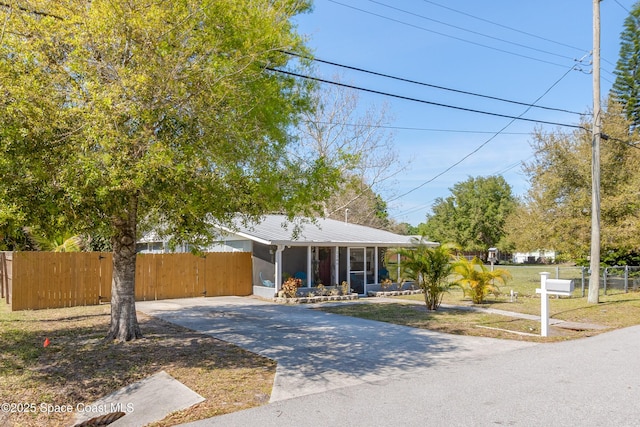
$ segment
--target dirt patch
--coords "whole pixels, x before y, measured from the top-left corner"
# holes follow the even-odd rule
[[[163,370],[207,400],[185,411],[174,413],[154,426],[165,426],[197,420],[260,405],[268,402],[275,373],[275,362],[211,337],[138,313],[139,322],[145,338],[127,343],[109,343],[102,339],[108,328],[110,318],[108,305],[10,313],[3,308],[0,315],[0,403],[9,403],[9,410],[0,412],[0,425],[17,426],[67,426],[73,423],[74,412],[78,405],[90,403],[119,389]],[[62,408],[73,408],[72,413],[63,412]]]

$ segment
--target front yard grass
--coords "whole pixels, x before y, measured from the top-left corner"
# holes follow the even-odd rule
[[[540,316],[540,299],[533,290],[533,294],[520,294],[518,300],[510,303],[510,295],[501,295],[488,298],[484,304],[475,305],[459,291],[455,290],[444,296],[443,304],[464,308],[462,309],[441,307],[436,311],[426,311],[423,295],[416,295],[393,297],[398,303],[367,303],[322,307],[321,310],[333,313],[387,322],[448,333],[540,342],[545,342],[579,338],[590,336],[609,330],[640,324],[640,292],[611,292],[607,295],[600,295],[600,304],[587,304],[587,298],[579,297],[579,290],[570,298],[550,298],[550,318],[567,321],[600,325],[607,329],[573,330],[550,326],[550,336],[546,338],[540,337],[540,322],[495,314],[483,311],[463,309],[469,307],[490,308]],[[419,301],[424,304],[411,303],[407,300]]]
[[[170,426],[257,406],[268,402],[275,373],[275,362],[208,336],[138,313],[138,318],[145,338],[134,342],[116,344],[106,343],[102,340],[109,326],[109,305],[33,311],[11,312],[3,301],[0,305],[0,404],[29,405],[67,405],[88,404],[121,388],[163,370],[205,398],[203,402],[187,410],[172,414],[153,426]],[[442,308],[434,312],[426,311],[423,295],[396,297],[394,303],[344,303],[321,307],[324,311],[448,333],[541,342],[580,338],[604,332],[600,330],[568,330],[551,327],[549,338],[541,338],[539,322],[468,309],[472,304],[458,289],[445,295],[443,303],[463,308]],[[640,292],[610,291],[608,295],[600,295],[600,304],[592,305],[576,290],[572,298],[550,298],[550,318],[574,322],[599,324],[611,329],[640,324]],[[488,297],[487,302],[475,307],[489,307],[513,312],[540,315],[540,300],[534,289],[539,286],[539,275],[514,275],[514,279],[503,288],[501,294]],[[0,411],[0,426],[73,426],[73,414],[36,412],[32,413],[13,413]],[[516,301],[510,301],[511,288],[520,295]],[[50,344],[44,348],[43,343],[48,337]]]
[[[102,340],[110,322],[109,305],[20,312],[11,312],[3,301],[0,307],[0,404],[13,404],[15,410],[34,403],[37,409],[35,413],[15,413],[0,411],[0,426],[73,426],[73,414],[56,413],[47,414],[39,410],[42,404],[75,406],[81,403],[88,404],[121,388],[163,370],[205,398],[205,401],[187,410],[172,414],[153,426],[166,426],[193,421],[260,405],[269,401],[276,366],[275,362],[214,338],[138,313],[138,317],[145,339],[117,344],[106,343]],[[44,342],[48,337],[50,344],[44,348]]]

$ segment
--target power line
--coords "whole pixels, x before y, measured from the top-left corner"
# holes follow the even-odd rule
[[[426,128],[399,126],[380,125],[337,122],[314,121],[308,120],[302,120],[302,122],[324,125],[334,125],[354,127],[362,127],[394,130],[431,132],[454,133],[483,134],[493,134],[497,131],[468,130],[456,129],[448,129]],[[502,132],[503,135],[530,135],[530,132]]]
[[[531,33],[493,21],[462,11],[428,0],[422,0],[425,2],[463,15],[484,22],[534,38],[558,45],[562,46],[582,52],[585,52],[585,49],[554,40]],[[603,61],[614,67],[615,67],[615,64],[602,57]],[[616,0],[615,0],[623,9],[629,11]],[[611,72],[607,70],[603,70],[609,73]]]
[[[527,118],[521,116],[515,116],[462,107],[414,98],[390,93],[377,90],[364,88],[315,77],[269,67],[265,67],[266,70],[319,82],[348,88],[366,92],[424,104],[474,113],[488,115],[496,117],[508,118],[513,120],[517,120],[557,126],[582,129],[582,126]],[[527,112],[533,107],[529,106],[526,111]]]
[[[448,172],[476,153],[499,135],[503,131],[529,111],[532,107],[528,107],[519,117],[514,117],[499,131],[477,147],[477,148],[432,178],[404,193],[387,201],[392,202],[413,192],[432,182]],[[572,67],[566,72],[544,92],[541,96],[537,98],[534,104],[541,99],[573,70],[573,67]],[[581,126],[574,126],[578,128],[585,129]]]
[[[628,9],[617,0],[614,0],[614,2],[629,14],[631,15],[631,11]]]
[[[374,16],[424,31],[436,34],[453,39],[478,46],[523,58],[560,67],[565,68],[567,64],[561,64],[554,62],[541,59],[494,47],[462,38],[443,33],[423,27],[392,18],[342,3],[335,0],[327,0],[330,2],[367,14]]]
[[[533,47],[507,40],[498,37],[492,36],[448,23],[428,17],[393,6],[374,0],[368,0],[369,2],[380,5],[384,7],[410,15],[421,19],[433,22],[459,30],[491,39],[516,46],[565,59],[574,60],[575,58]],[[586,51],[582,50],[583,54]]]
[[[623,144],[628,146],[632,148],[639,149],[640,151],[640,141],[634,142],[622,140],[618,138],[612,137],[603,133],[601,133],[601,138],[606,141],[608,140],[612,140]]]
[[[531,33],[512,27],[502,24],[483,18],[476,16],[466,12],[462,11],[428,0],[422,0],[425,2],[454,12],[484,22],[515,32],[531,37],[539,39],[548,42],[573,49],[581,52],[585,52],[585,49],[560,42],[550,39]]]
[[[473,92],[456,89],[446,87],[391,75],[384,73],[369,70],[358,67],[342,64],[335,62],[298,54],[293,52],[283,51],[282,52],[289,55],[343,68],[378,76],[404,82],[456,93],[484,98],[502,102],[548,110],[580,115],[584,115],[585,114],[573,111],[559,108],[533,105],[531,104],[488,95],[479,94]]]

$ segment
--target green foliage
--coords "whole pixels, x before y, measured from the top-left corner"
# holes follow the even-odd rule
[[[433,213],[427,216],[427,222],[419,227],[420,232],[428,236],[430,240],[443,242],[454,242],[465,250],[478,250],[486,252],[490,246],[505,249],[503,239],[506,233],[505,222],[509,214],[514,210],[516,201],[511,192],[511,188],[501,176],[470,178],[466,181],[455,184],[451,191],[451,195],[445,199],[438,198],[432,208]]]
[[[21,221],[14,213],[9,211],[6,206],[0,205],[0,251],[13,251],[28,250],[32,249],[31,243],[23,229],[20,225]]]
[[[623,106],[624,112],[627,118],[631,123],[633,127],[637,127],[640,123],[640,33],[638,23],[640,19],[640,3],[636,3],[632,8],[629,15],[625,20],[623,30],[620,36],[620,50],[615,72],[616,78],[611,90],[611,93],[614,99]]]
[[[321,157],[303,165],[287,155],[288,132],[299,111],[307,105],[305,87],[294,79],[264,70],[264,66],[285,67],[289,57],[276,49],[304,51],[302,40],[293,30],[288,17],[309,8],[307,1],[283,1],[277,7],[266,1],[230,1],[204,2],[195,0],[135,2],[71,1],[41,4],[42,10],[65,19],[43,17],[18,9],[7,11],[0,66],[0,77],[7,95],[0,103],[3,157],[0,166],[3,176],[16,176],[2,197],[17,203],[26,225],[36,225],[48,233],[46,220],[52,216],[64,218],[65,228],[113,236],[115,218],[125,218],[135,204],[140,229],[158,228],[178,240],[188,240],[207,235],[210,221],[225,223],[238,211],[253,219],[270,211],[297,212],[317,207],[337,178],[335,171]]]
[[[294,139],[289,134],[302,112],[309,108],[309,84],[266,68],[290,68],[305,65],[288,64],[291,59],[283,50],[307,54],[302,38],[295,31],[290,18],[311,8],[308,0],[216,0],[151,0],[147,1],[67,0],[56,2],[35,0],[21,7],[12,2],[1,9],[3,26],[0,48],[0,176],[12,178],[0,180],[1,203],[14,205],[22,226],[31,226],[50,236],[60,229],[107,237],[114,248],[114,300],[133,304],[135,273],[135,240],[141,234],[152,229],[177,241],[202,246],[216,239],[211,224],[233,226],[238,213],[244,221],[258,220],[264,213],[309,214],[322,210],[322,201],[329,197],[342,175],[324,156],[300,160],[289,152]],[[118,340],[140,335],[131,331],[133,306],[125,310],[113,308],[111,332],[118,329]],[[127,318],[120,329],[119,312]]]
[[[413,238],[414,246],[410,248],[400,248],[392,251],[401,256],[400,269],[402,281],[414,281],[424,292],[424,296],[427,309],[432,310],[437,310],[441,303],[444,293],[448,292],[452,285],[448,279],[451,272],[452,266],[450,262],[452,258],[451,252],[453,248],[451,245],[441,245],[435,248],[431,247],[426,244],[426,240],[423,236],[420,240]],[[390,267],[397,268],[396,263],[389,263]]]
[[[624,247],[620,248],[615,248],[603,247],[601,250],[601,266],[622,266],[626,265],[631,266],[640,266],[640,252],[633,248]],[[589,263],[585,261],[585,266],[589,266]]]
[[[491,271],[477,258],[470,260],[463,258],[459,258],[453,265],[453,272],[456,276],[456,283],[462,287],[465,295],[472,298],[473,303],[478,304],[482,303],[487,295],[498,292],[499,288],[496,283],[506,284],[507,280],[511,278],[511,274],[507,270],[498,268]]]
[[[591,152],[592,136],[590,131],[581,129],[569,134],[557,132],[546,133],[538,132],[534,135],[532,144],[536,158],[523,166],[531,184],[529,191],[507,222],[509,232],[508,241],[520,251],[550,249],[561,252],[567,257],[574,260],[584,259],[590,252],[591,206]],[[629,123],[621,113],[619,104],[609,103],[603,116],[603,130],[610,138],[602,141],[600,169],[601,173],[601,233],[603,238],[602,247],[616,251],[623,250],[631,253],[640,248],[640,192],[640,150],[624,142],[640,140],[638,132],[629,133]],[[586,130],[590,125],[584,123]]]
[[[58,232],[50,237],[40,234],[28,227],[25,227],[25,233],[35,249],[40,251],[61,252],[79,252],[85,250],[87,246],[87,242],[83,237],[70,232]]]

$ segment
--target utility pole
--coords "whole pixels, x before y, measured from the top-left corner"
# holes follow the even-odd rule
[[[594,108],[593,112],[592,139],[592,203],[591,216],[592,220],[591,231],[590,272],[588,299],[588,303],[596,304],[599,302],[600,266],[600,150],[601,129],[600,64],[600,0],[593,0],[593,100]]]

